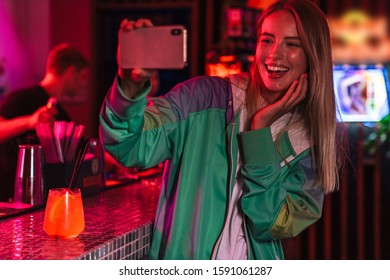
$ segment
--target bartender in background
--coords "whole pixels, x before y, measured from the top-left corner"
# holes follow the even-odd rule
[[[26,131],[34,130],[36,125],[39,123],[53,123],[56,115],[59,113],[55,106],[50,107],[46,105],[40,108],[30,115],[17,117],[10,119],[5,119],[0,116],[0,132],[1,130],[0,139],[0,144],[20,135],[21,134]]]
[[[28,88],[17,90],[6,95],[3,101],[0,105],[0,125],[7,126],[13,124],[15,129],[10,134],[16,136],[0,144],[0,176],[1,180],[0,191],[0,201],[8,202],[13,200],[14,185],[18,153],[20,144],[38,144],[39,140],[32,125],[41,122],[54,122],[54,120],[70,121],[70,118],[66,111],[62,109],[60,105],[54,102],[62,96],[74,96],[87,85],[88,78],[89,63],[79,50],[67,44],[60,44],[52,49],[48,56],[45,76],[39,84]]]

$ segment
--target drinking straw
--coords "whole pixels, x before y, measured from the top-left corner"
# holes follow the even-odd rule
[[[66,132],[68,123],[65,121],[57,121],[59,126],[59,132],[60,142],[62,153],[63,156],[64,154],[65,145],[66,137]]]
[[[58,158],[51,129],[49,124],[47,123],[40,123],[36,125],[36,131],[43,149],[44,156],[46,161],[46,163],[56,163],[58,162]]]
[[[75,126],[74,130],[69,147],[67,151],[66,160],[67,162],[71,162],[73,158],[77,147],[78,147],[80,140],[82,137],[83,132],[85,128],[83,125],[79,125]]]
[[[64,139],[65,129],[64,125],[66,125],[66,122],[62,121],[56,121],[54,124],[53,133],[55,144],[56,149],[59,161],[62,163],[64,162],[63,153],[63,145]]]
[[[89,141],[88,138],[83,148],[79,151],[78,156],[76,160],[75,165],[72,176],[69,186],[70,189],[72,189],[77,180],[77,178],[84,160],[85,156],[89,146]]]
[[[67,162],[67,157],[69,146],[70,148],[70,143],[73,136],[75,124],[74,122],[68,122],[66,127],[65,138],[65,142],[63,152],[65,162],[66,160]]]

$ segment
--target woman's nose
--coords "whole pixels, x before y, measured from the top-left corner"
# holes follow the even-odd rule
[[[282,46],[278,44],[275,44],[271,49],[269,53],[269,57],[275,59],[279,59],[283,58],[283,53]]]

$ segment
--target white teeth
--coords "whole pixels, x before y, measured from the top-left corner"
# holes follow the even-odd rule
[[[288,71],[288,68],[281,67],[277,66],[272,66],[268,65],[267,68],[270,71],[280,72],[284,72]]]

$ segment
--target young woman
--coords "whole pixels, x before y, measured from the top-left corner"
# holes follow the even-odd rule
[[[258,40],[255,58],[250,75],[241,74],[224,78],[216,77],[196,77],[178,85],[163,97],[155,98],[147,107],[146,96],[150,87],[149,78],[154,71],[142,69],[121,69],[119,64],[118,76],[102,107],[100,118],[101,137],[106,149],[117,161],[126,166],[151,167],[167,159],[163,178],[161,194],[156,216],[153,238],[149,255],[153,259],[283,259],[283,252],[280,239],[296,236],[321,217],[324,193],[329,193],[337,187],[338,179],[335,100],[333,89],[330,34],[325,16],[318,7],[306,0],[279,1],[262,13],[258,28]],[[129,32],[136,28],[146,28],[153,25],[149,20],[125,21],[120,28]]]

